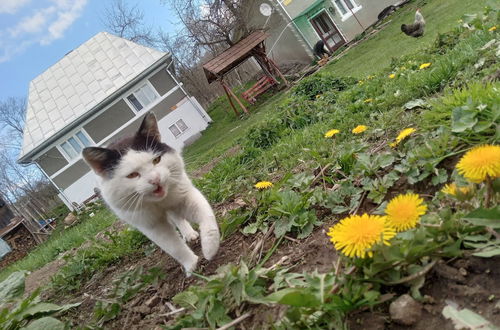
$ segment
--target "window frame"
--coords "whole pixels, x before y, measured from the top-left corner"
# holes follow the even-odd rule
[[[59,151],[68,162],[70,164],[76,162],[80,158],[81,154],[81,150],[89,146],[95,145],[95,143],[92,139],[82,127],[71,134],[71,135],[66,136],[63,140],[59,141],[56,146]],[[78,137],[78,133],[82,134],[89,144],[88,146]],[[73,139],[81,149],[80,151],[77,151],[73,144],[69,140]],[[67,145],[75,154],[74,156],[67,152],[67,151],[63,145]]]
[[[173,135],[175,139],[179,138],[181,136],[190,129],[190,128],[182,118],[180,118],[170,125],[169,126],[168,128],[169,130]],[[173,127],[179,131],[179,134],[175,135],[171,128]],[[183,125],[186,127],[184,129],[180,126]],[[177,124],[180,122],[182,122],[182,124]]]
[[[148,79],[147,79],[139,84],[138,83],[138,87],[134,88],[132,92],[129,93],[123,98],[128,105],[136,115],[150,108],[160,100],[161,100],[161,96],[154,87]],[[146,86],[150,89],[154,96],[154,99],[150,100],[150,102],[146,104],[142,104],[144,100],[141,100],[141,96],[138,92]],[[142,107],[141,109],[137,109],[135,103],[128,98],[133,96],[136,100]],[[146,93],[142,92],[146,97],[147,97]]]
[[[358,5],[355,0],[333,0],[332,2],[335,7],[336,11],[340,16],[341,17],[341,21],[344,21],[351,17],[355,13],[362,9],[362,7],[359,3]],[[346,12],[345,14],[342,14],[342,12],[337,4],[337,1],[339,1],[343,7]],[[348,2],[354,7],[350,9],[349,8],[349,7],[346,2],[346,1],[350,1]]]

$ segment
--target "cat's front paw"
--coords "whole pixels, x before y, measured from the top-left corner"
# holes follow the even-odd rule
[[[189,243],[190,242],[196,241],[199,237],[199,233],[197,231],[193,230],[190,231],[186,233],[183,233],[183,237],[185,241]]]
[[[186,277],[190,277],[192,274],[192,273],[196,268],[198,261],[198,256],[194,256],[194,258],[188,262],[184,263],[183,265],[186,275]]]

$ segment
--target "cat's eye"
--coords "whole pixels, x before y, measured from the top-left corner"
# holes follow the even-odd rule
[[[139,173],[137,172],[134,172],[130,173],[128,176],[127,174],[127,178],[131,178],[129,179],[135,178],[139,176]]]
[[[155,166],[157,164],[160,162],[161,158],[161,156],[157,156],[159,157],[154,158],[152,162]]]

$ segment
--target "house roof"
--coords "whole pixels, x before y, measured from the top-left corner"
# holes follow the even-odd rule
[[[100,32],[80,46],[67,54],[59,61],[30,82],[22,150],[19,158],[19,162],[29,162],[28,156],[76,122],[118,92],[131,81],[160,60],[168,54],[143,46],[105,32]]]
[[[269,34],[260,30],[252,33],[214,58],[203,65],[203,68],[208,81],[210,83],[214,81],[228,72],[248,58],[252,56],[251,50],[257,46],[269,36]]]

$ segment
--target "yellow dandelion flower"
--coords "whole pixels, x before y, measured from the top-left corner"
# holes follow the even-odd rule
[[[424,63],[420,65],[419,69],[424,69],[430,67],[432,63],[428,62],[426,63]]]
[[[358,80],[358,85],[363,85],[364,83],[363,79],[362,81],[361,79],[359,82]]]
[[[497,28],[497,26],[494,26],[490,28],[489,27],[488,31],[491,32],[495,31]]]
[[[326,138],[330,138],[339,133],[340,133],[340,130],[336,129],[332,129],[328,131],[324,134],[325,139]]]
[[[393,73],[388,76],[390,79],[394,79],[396,76],[397,75]]]
[[[353,129],[352,128],[352,133],[357,134],[358,134],[362,133],[368,129],[368,127],[364,125],[358,125],[358,126]]]
[[[395,148],[398,144],[399,143],[395,141],[391,143],[389,143],[389,145],[391,148]]]
[[[255,184],[255,188],[260,189],[265,189],[269,188],[273,186],[273,183],[268,181],[261,181]]]
[[[417,130],[413,128],[406,128],[399,133],[394,142],[390,144],[391,147],[395,147],[403,140],[407,137],[412,134]]]
[[[398,232],[407,230],[416,227],[417,223],[419,222],[420,216],[426,213],[427,207],[423,202],[423,199],[418,196],[420,195],[408,193],[410,194],[401,195],[397,196],[390,201],[387,206],[385,212],[387,216],[387,220],[389,225],[395,228]]]
[[[441,191],[446,194],[452,195],[453,196],[457,196],[457,194],[467,195],[471,190],[471,187],[467,186],[463,187],[456,187],[458,186],[454,183],[450,183],[452,184],[447,184],[443,187]]]
[[[374,100],[371,98],[367,98],[369,99],[366,99],[362,102],[366,103],[370,103]]]
[[[317,96],[316,94],[316,99],[322,98],[320,97],[323,95],[319,94]]]
[[[475,183],[479,183],[485,181],[488,177],[492,179],[499,178],[500,176],[500,145],[481,145],[469,150],[460,160],[456,166],[458,173],[464,176],[468,180]]]
[[[370,215],[366,214],[360,215],[353,215],[345,218],[329,229],[327,235],[331,237],[330,241],[334,244],[335,248],[348,257],[366,258],[366,255],[372,258],[373,254],[372,248],[377,244],[381,243],[386,245],[390,245],[389,240],[396,235],[395,229],[387,225],[386,217],[377,215]]]

